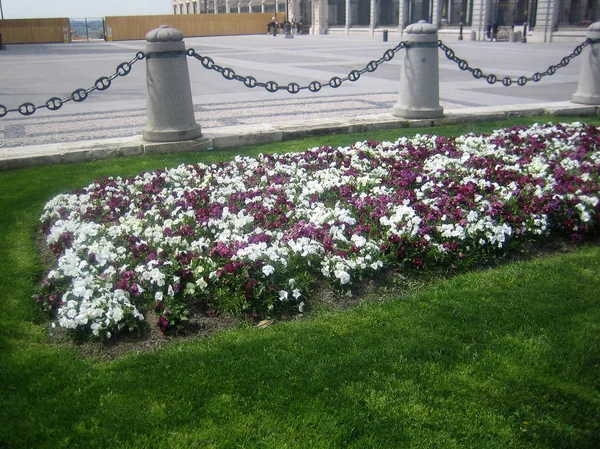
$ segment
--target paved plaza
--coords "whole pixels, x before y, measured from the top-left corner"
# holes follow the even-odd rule
[[[392,60],[383,64],[374,72],[363,74],[357,82],[345,82],[338,88],[324,87],[318,94],[306,90],[294,95],[281,91],[271,93],[262,88],[248,88],[238,81],[227,80],[215,71],[205,69],[197,59],[188,58],[196,120],[204,130],[226,126],[280,124],[307,119],[329,119],[333,117],[352,117],[389,112],[398,99],[400,68],[405,52],[401,49]],[[304,87],[314,80],[326,84],[332,76],[345,77],[351,70],[361,70],[370,61],[379,59],[387,49],[394,48],[401,40],[394,38],[382,43],[381,37],[301,35],[289,40],[283,35],[186,38],[186,46],[243,76],[252,76],[261,82],[274,81],[283,86],[293,81]],[[145,41],[89,42],[65,44],[11,45],[0,53],[0,104],[13,109],[25,102],[42,105],[51,97],[68,97],[75,89],[92,87],[98,77],[112,75],[119,63],[131,60],[139,50],[145,51]],[[141,134],[146,120],[145,61],[138,61],[128,76],[116,78],[109,89],[103,92],[94,92],[82,103],[69,102],[58,111],[39,110],[29,118],[13,112],[0,119],[0,146],[5,148],[52,143],[135,136]],[[476,79],[468,72],[462,71],[439,51],[440,103],[446,112],[463,108],[506,106],[568,101],[576,90],[582,60],[580,56],[553,75],[523,86],[490,85],[483,79]],[[443,42],[453,49],[458,57],[467,60],[470,66],[480,68],[485,74],[494,73],[498,78],[528,76],[542,72],[572,52],[576,44],[543,44],[473,41],[457,41],[455,37]]]

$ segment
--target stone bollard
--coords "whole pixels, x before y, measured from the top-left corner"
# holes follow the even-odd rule
[[[407,36],[407,43],[404,60],[401,67],[400,86],[398,103],[394,106],[392,112],[394,116],[408,118],[438,118],[443,116],[443,109],[439,104],[439,78],[438,55],[438,36],[436,27],[424,21],[419,21],[418,23],[410,25],[404,30]]]
[[[159,28],[151,31],[146,35],[147,83],[147,122],[146,127],[143,131],[143,139],[152,142],[172,142],[190,140],[201,136],[200,125],[195,121],[185,45],[182,32],[164,25]]]
[[[572,96],[572,102],[576,103],[592,105],[600,105],[600,42],[598,43],[589,45],[584,48],[581,54],[583,61],[580,71],[580,75],[577,90]],[[588,26],[587,33],[588,38],[593,39],[600,39],[600,21]]]

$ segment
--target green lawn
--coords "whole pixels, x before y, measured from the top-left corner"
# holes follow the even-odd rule
[[[368,139],[389,140],[416,132],[451,135],[543,121],[523,118],[510,121],[419,130],[396,130],[357,135],[328,136],[228,152],[165,155],[108,160],[85,164],[43,167],[0,173],[0,402],[0,448],[235,448],[240,447],[263,448],[600,448],[600,247],[588,245],[577,251],[436,280],[409,294],[368,298],[359,307],[341,312],[320,312],[305,319],[276,324],[264,329],[245,327],[222,332],[205,339],[177,343],[146,353],[132,353],[108,363],[80,357],[77,351],[48,341],[48,322],[34,310],[32,295],[44,271],[36,249],[38,218],[46,201],[56,194],[83,186],[104,175],[131,175],[146,170],[189,162],[225,160],[237,153],[286,152],[325,144],[335,146]],[[600,116],[584,119],[599,126]]]

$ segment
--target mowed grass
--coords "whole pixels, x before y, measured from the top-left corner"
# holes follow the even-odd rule
[[[76,350],[59,346],[48,339],[48,324],[33,307],[34,288],[44,273],[36,248],[38,219],[45,202],[56,194],[77,188],[105,175],[131,175],[150,169],[187,163],[225,160],[237,154],[296,151],[319,145],[344,145],[359,140],[395,140],[399,135],[418,132],[451,135],[543,121],[520,118],[512,121],[417,130],[398,130],[358,135],[329,136],[244,150],[117,159],[78,165],[54,166],[0,173],[0,447],[15,448],[238,448],[600,448],[600,248],[591,245],[576,251],[432,281],[414,293],[368,299],[356,308],[341,312],[322,312],[301,320],[275,324],[265,329],[245,327],[143,353],[132,353],[108,363],[80,357]],[[600,117],[585,118],[585,122],[600,125]]]

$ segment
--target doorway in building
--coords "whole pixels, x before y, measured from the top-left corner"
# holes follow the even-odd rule
[[[81,41],[90,41],[105,40],[106,35],[104,18],[85,18],[79,19],[69,19],[70,23],[71,39],[72,42]]]

